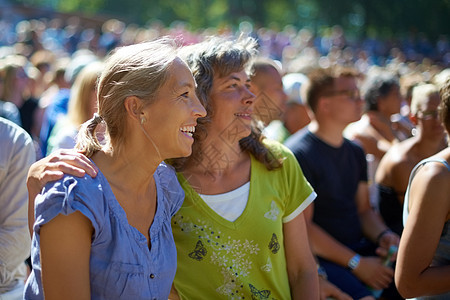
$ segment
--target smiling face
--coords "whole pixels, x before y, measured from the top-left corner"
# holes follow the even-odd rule
[[[251,134],[251,123],[255,100],[255,96],[250,90],[250,79],[244,70],[238,72],[234,72],[221,78],[214,76],[209,98],[212,107],[213,113],[211,122],[208,126],[208,135],[214,137],[221,134],[227,130],[233,130],[234,134],[234,140],[238,140]]]
[[[150,136],[152,144],[148,146],[154,148],[153,143],[157,146],[162,159],[181,157],[185,157],[190,155],[192,151],[192,145],[194,141],[192,134],[195,130],[198,118],[206,116],[206,112],[196,95],[195,90],[196,85],[191,72],[185,63],[177,58],[170,67],[168,71],[169,75],[167,80],[158,91],[155,97],[155,101],[143,109],[145,120],[141,125],[145,132]]]

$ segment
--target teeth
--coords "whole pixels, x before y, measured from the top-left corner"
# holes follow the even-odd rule
[[[234,114],[237,116],[241,116],[250,117],[250,114],[246,113],[238,113]]]
[[[180,131],[181,131],[186,134],[190,136],[193,136],[193,134],[195,131],[195,126],[185,126],[181,128],[180,127]]]

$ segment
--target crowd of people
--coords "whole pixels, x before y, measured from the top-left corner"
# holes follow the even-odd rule
[[[241,31],[219,30],[189,31],[180,24],[169,29],[156,24],[143,28],[110,19],[99,28],[86,28],[76,18],[67,20],[25,20],[16,24],[0,21],[0,119],[1,147],[0,216],[0,299],[116,299],[386,299],[447,299],[450,292],[449,223],[450,219],[449,176],[450,45],[444,36],[433,46],[423,38],[417,44],[368,40],[357,44],[348,41],[338,25],[317,36],[307,29],[287,28],[280,33],[268,29],[250,30],[243,25]]]

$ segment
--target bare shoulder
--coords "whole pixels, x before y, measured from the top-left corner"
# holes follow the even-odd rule
[[[438,186],[441,184],[447,183],[450,178],[450,173],[445,165],[438,162],[430,162],[425,165],[422,170],[417,173],[416,177],[427,182],[428,180],[428,185],[433,186],[439,187],[440,190],[447,187],[447,185]]]
[[[376,181],[383,184],[388,185],[393,185],[395,180],[396,182],[398,177],[404,177],[408,178],[411,171],[417,161],[412,161],[409,154],[413,146],[413,144],[409,141],[406,141],[393,145],[389,150],[383,157],[380,162],[377,169],[376,177]]]
[[[414,179],[417,178],[416,182],[428,182],[429,185],[433,184],[446,183],[450,178],[450,172],[446,165],[440,162],[436,161],[430,161],[423,166],[417,173]],[[443,186],[440,188],[445,188],[448,186]],[[446,162],[450,164],[450,163],[448,161]]]
[[[359,137],[363,136],[365,131],[368,129],[366,128],[370,125],[368,121],[369,120],[366,120],[364,116],[361,119],[348,125],[345,130],[344,132],[344,136],[349,139],[352,140],[356,139]]]
[[[423,167],[424,171],[428,172],[439,179],[449,178],[450,174],[450,169],[446,166],[450,164],[450,147],[447,147],[447,148],[443,150],[435,155],[430,157],[430,159],[434,159],[437,161],[432,161],[428,163]],[[446,161],[446,165],[438,160],[442,160]]]
[[[416,186],[420,188],[425,188],[429,195],[434,195],[436,200],[441,199],[448,202],[450,187],[450,172],[446,165],[440,162],[436,161],[432,161],[425,164],[417,173],[412,183],[413,187]],[[444,159],[450,165],[450,148],[446,148],[446,149],[431,157],[433,158]]]

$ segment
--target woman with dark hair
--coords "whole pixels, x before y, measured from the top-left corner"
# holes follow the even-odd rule
[[[172,218],[172,226],[178,253],[178,267],[173,286],[181,299],[257,299],[263,297],[278,299],[318,299],[318,280],[316,266],[309,247],[303,211],[315,198],[315,193],[305,178],[293,154],[285,147],[278,143],[265,140],[253,119],[255,96],[250,91],[249,64],[256,51],[256,42],[250,38],[234,41],[218,38],[212,38],[198,44],[182,48],[180,55],[189,65],[197,82],[197,94],[207,110],[207,118],[199,118],[192,155],[180,161],[174,161],[180,182],[186,194],[184,203],[177,214]]]

